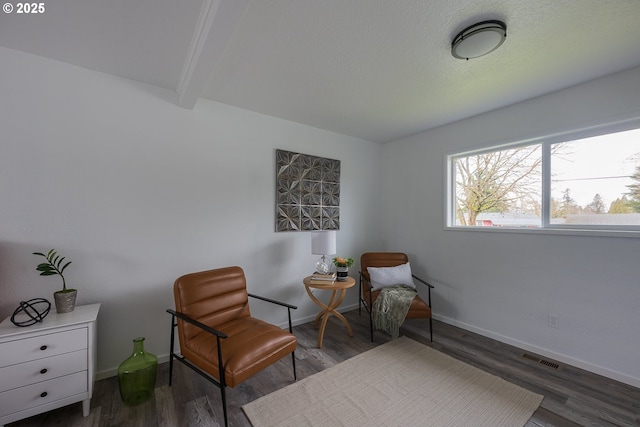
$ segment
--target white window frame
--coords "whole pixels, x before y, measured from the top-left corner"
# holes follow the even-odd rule
[[[553,144],[609,134],[636,129],[640,129],[640,117],[636,116],[632,118],[624,119],[611,123],[519,141],[511,143],[494,145],[479,149],[452,153],[445,155],[445,169],[446,173],[445,186],[445,229],[460,231],[505,233],[588,235],[622,237],[640,237],[640,226],[625,225],[619,226],[609,225],[577,224],[552,224],[550,216],[551,186],[551,148]],[[540,144],[542,151],[541,226],[537,228],[461,226],[455,225],[455,201],[454,186],[456,181],[454,161],[457,158],[520,147]]]

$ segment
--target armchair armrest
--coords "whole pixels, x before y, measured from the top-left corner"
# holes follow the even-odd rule
[[[425,285],[426,285],[431,289],[435,288],[434,287],[434,286],[428,283],[422,279],[412,274],[412,277]]]
[[[224,339],[228,337],[225,333],[214,328],[208,326],[184,314],[171,309],[167,309],[166,311],[176,317],[180,318],[180,319],[192,324],[203,330],[215,335],[220,338]]]
[[[434,287],[434,286],[428,283],[422,279],[412,274],[412,277],[428,287],[428,304],[430,308],[431,306],[431,289],[435,288]]]
[[[297,306],[292,305],[290,304],[275,300],[265,297],[256,295],[251,293],[248,293],[249,296],[258,299],[272,303],[286,307],[292,309],[297,309]]]
[[[279,301],[264,297],[249,293],[248,292],[248,296],[261,300],[278,305],[282,306],[287,308],[288,312],[288,316],[289,332],[292,333],[291,309],[297,309],[297,306],[296,306]]]
[[[364,275],[361,270],[359,273],[360,280],[361,284],[363,281],[370,289],[372,288],[372,284],[370,282]]]
[[[370,312],[371,312],[373,304],[372,297],[372,286],[371,282],[367,279],[361,271],[359,271],[360,282],[361,284],[359,287],[359,311],[361,302],[365,304],[365,308]],[[431,289],[434,289],[434,286],[428,283],[424,280],[412,274],[412,278],[423,284],[427,286],[428,292],[428,304],[430,308],[432,304],[431,301]],[[363,299],[363,284],[369,288],[369,300],[368,302]]]
[[[364,303],[366,310],[371,313],[373,303],[372,296],[372,286],[371,282],[367,279],[361,271],[359,271],[359,277],[360,285],[358,286],[359,294],[359,313],[360,311],[361,303]],[[366,286],[368,290],[369,300],[368,302],[363,299],[363,287]]]

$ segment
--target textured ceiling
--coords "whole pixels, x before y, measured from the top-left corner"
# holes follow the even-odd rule
[[[640,0],[393,0],[110,0],[58,0],[46,3],[46,12],[41,15],[0,15],[0,46],[35,54],[174,90],[179,104],[191,109],[199,97],[377,142],[385,142],[629,68],[640,65]],[[457,32],[469,25],[485,19],[499,19],[507,22],[507,40],[497,51],[469,62],[452,58],[449,45]]]

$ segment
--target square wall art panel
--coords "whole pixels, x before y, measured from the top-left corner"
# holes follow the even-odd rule
[[[277,149],[276,154],[276,231],[339,230],[340,194],[340,161],[336,160],[282,150]]]

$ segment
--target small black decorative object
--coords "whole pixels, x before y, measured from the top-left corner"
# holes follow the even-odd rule
[[[21,301],[19,306],[13,313],[11,317],[11,322],[17,326],[22,327],[30,326],[43,320],[49,313],[52,304],[47,300],[43,298],[35,298],[27,301]],[[20,320],[16,320],[17,316]]]

